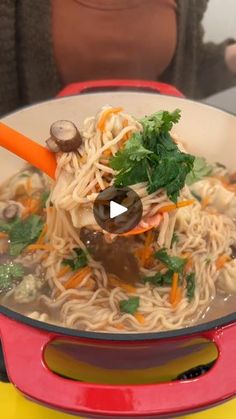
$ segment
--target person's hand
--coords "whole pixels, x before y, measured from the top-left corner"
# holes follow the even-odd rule
[[[236,74],[236,43],[233,44],[228,46],[227,45],[225,52],[225,60],[228,68],[231,72]]]

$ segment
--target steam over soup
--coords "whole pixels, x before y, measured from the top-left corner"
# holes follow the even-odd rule
[[[235,310],[236,272],[236,174],[230,174],[226,167],[218,163],[210,164],[204,158],[192,156],[171,132],[173,125],[180,119],[180,112],[160,111],[139,121],[119,108],[105,106],[95,116],[86,119],[80,131],[69,121],[58,121],[53,124],[47,146],[56,153],[57,163],[56,181],[52,181],[32,167],[27,166],[1,186],[0,193],[0,300],[1,304],[35,319],[82,330],[118,332],[140,332],[172,330],[220,317]],[[99,192],[113,185],[118,187],[129,186],[140,196],[143,208],[142,220],[134,229],[125,234],[115,235],[102,230],[95,221],[93,213],[93,204]]]

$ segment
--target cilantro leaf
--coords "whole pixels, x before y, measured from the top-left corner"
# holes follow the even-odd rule
[[[164,264],[173,272],[175,272],[182,273],[185,265],[187,263],[187,259],[184,259],[176,256],[172,256],[172,257],[168,255],[166,250],[164,249],[162,249],[160,250],[154,254],[154,257],[160,261]]]
[[[197,157],[196,156],[193,167],[191,171],[187,176],[186,181],[187,184],[190,185],[199,181],[204,177],[211,175],[213,168],[211,165],[209,165],[205,158]]]
[[[177,109],[171,113],[167,111],[161,111],[157,112],[150,116],[148,116],[144,118],[140,121],[142,123],[144,130],[144,136],[147,138],[151,138],[151,139],[162,132],[168,132],[172,129],[173,125],[174,124],[178,122],[180,120],[181,112],[179,109]]]
[[[186,276],[187,288],[187,296],[189,300],[190,302],[194,296],[196,284],[194,283],[196,282],[195,273],[191,273]]]
[[[167,194],[172,201],[176,202],[180,191],[183,187],[186,181],[186,177],[193,168],[194,160],[194,156],[181,152],[170,136],[169,132],[173,125],[179,121],[180,113],[178,109],[173,112],[161,111],[144,118],[140,121],[143,127],[143,131],[132,135],[131,139],[127,141],[124,149],[118,151],[114,157],[110,160],[110,166],[117,171],[115,179],[115,186],[127,186],[143,182],[148,182],[148,192],[152,193],[162,188],[166,189]]]
[[[44,223],[41,217],[37,215],[33,214],[25,220],[18,219],[18,218],[13,221],[9,223],[4,223],[0,222],[0,230],[9,234],[10,243],[9,246],[9,252],[11,256],[18,256],[25,247],[37,240],[43,228]]]
[[[121,312],[127,313],[130,314],[134,314],[137,310],[139,306],[140,302],[140,298],[138,297],[130,297],[129,299],[125,300],[121,300],[119,304],[119,305]]]
[[[5,264],[1,264],[0,267],[0,291],[5,291],[9,289],[12,283],[13,278],[14,279],[21,278],[24,274],[24,269],[22,265],[20,264],[11,263],[7,263]]]
[[[81,249],[77,248],[79,249],[75,249],[76,257],[73,259],[63,259],[62,264],[70,267],[72,271],[75,271],[87,265],[87,256],[85,252]]]
[[[164,274],[163,274],[159,272],[152,276],[147,276],[143,278],[143,282],[146,283],[150,283],[155,286],[168,286],[172,284],[173,272],[170,270],[169,270]]]

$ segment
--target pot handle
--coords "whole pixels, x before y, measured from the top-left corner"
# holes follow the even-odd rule
[[[58,93],[57,97],[69,96],[74,95],[88,93],[102,92],[109,91],[126,91],[128,90],[142,92],[142,91],[162,94],[180,97],[184,95],[173,86],[168,84],[153,81],[137,80],[102,80],[81,82],[69,84]]]
[[[46,345],[53,339],[59,335],[18,322],[0,314],[0,328],[7,369],[10,379],[18,389],[31,399],[60,410],[85,416],[102,417],[127,417],[138,416],[142,417],[164,415],[170,415],[198,410],[225,400],[233,396],[236,390],[236,371],[234,367],[236,338],[236,325],[230,325],[220,329],[203,334],[207,338],[211,339],[217,344],[219,351],[219,356],[213,368],[206,374],[196,379],[189,381],[178,381],[153,385],[119,386],[101,385],[73,381],[60,377],[49,370],[43,360],[43,352]]]

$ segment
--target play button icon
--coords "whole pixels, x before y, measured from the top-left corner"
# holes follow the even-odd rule
[[[135,228],[141,220],[142,216],[142,203],[137,193],[128,187],[117,188],[112,186],[99,193],[94,203],[93,209],[95,220],[102,229],[114,234],[123,234]]]
[[[117,203],[115,201],[111,201],[110,204],[110,217],[111,219],[116,217],[128,211],[128,208],[124,207],[124,206]]]

